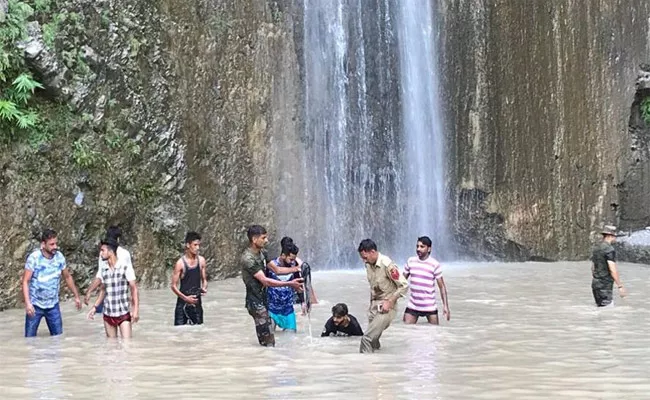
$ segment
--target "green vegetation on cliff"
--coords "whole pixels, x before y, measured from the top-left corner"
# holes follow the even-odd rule
[[[640,108],[642,119],[647,123],[645,124],[650,124],[650,96],[644,98],[641,103]]]
[[[177,153],[171,150],[176,127],[172,115],[164,105],[168,100],[167,88],[152,80],[165,81],[167,68],[160,56],[160,48],[152,46],[159,35],[155,9],[149,5],[113,6],[110,2],[85,0],[0,0],[0,191],[3,195],[3,203],[0,207],[0,224],[5,228],[5,238],[0,240],[0,310],[10,302],[18,289],[16,285],[25,255],[35,244],[33,240],[41,229],[50,227],[60,232],[62,248],[79,286],[84,287],[96,266],[96,242],[109,224],[119,224],[127,233],[127,243],[141,260],[148,259],[150,264],[141,263],[139,274],[144,285],[155,285],[166,280],[165,268],[176,255],[175,229],[177,224],[165,202],[174,201],[175,176],[168,165],[178,165]]]
[[[27,38],[27,22],[34,12],[28,4],[19,1],[11,0],[8,4],[8,8],[4,23],[0,27],[0,129],[2,133],[0,140],[7,142],[33,138],[37,133],[39,119],[36,111],[30,101],[36,88],[44,88],[40,83],[34,80],[30,71],[26,68],[23,56],[16,43]]]
[[[66,6],[79,6],[68,2],[55,2],[51,0],[18,1],[9,0],[5,21],[0,30],[0,128],[2,132],[0,143],[23,159],[28,158],[41,163],[51,159],[48,151],[53,139],[69,156],[69,169],[90,172],[89,178],[106,189],[132,197],[135,203],[147,206],[152,198],[160,191],[157,184],[136,168],[132,171],[126,172],[132,166],[141,164],[142,150],[136,135],[128,134],[132,127],[129,120],[131,110],[116,99],[102,98],[102,114],[92,114],[87,104],[74,105],[55,92],[59,87],[46,88],[35,78],[25,58],[26,47],[30,45],[30,41],[41,41],[45,47],[43,52],[50,52],[54,60],[60,62],[59,69],[45,72],[62,74],[66,81],[78,83],[89,81],[97,78],[84,59],[84,47],[88,42],[84,21],[93,21],[80,15],[84,8],[74,11],[68,10]],[[140,42],[131,34],[129,38],[132,58],[137,55]],[[108,12],[101,13],[101,24],[105,27],[111,23]],[[25,169],[23,178],[32,179]]]

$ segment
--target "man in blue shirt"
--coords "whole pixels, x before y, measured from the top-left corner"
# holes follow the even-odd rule
[[[73,279],[69,271],[66,267],[66,262],[62,253],[58,251],[57,234],[54,230],[47,229],[42,233],[40,249],[33,251],[27,258],[22,284],[26,312],[25,329],[25,337],[31,337],[36,336],[41,319],[45,317],[51,336],[63,334],[62,321],[59,306],[59,297],[60,277],[63,276],[67,285],[73,293],[77,309],[81,310],[81,303],[78,292]]]

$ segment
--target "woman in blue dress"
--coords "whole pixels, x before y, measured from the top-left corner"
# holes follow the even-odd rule
[[[268,308],[269,314],[276,326],[286,330],[297,331],[296,316],[294,310],[294,299],[295,291],[290,287],[270,287],[267,289],[268,301]],[[299,277],[300,268],[296,260],[298,249],[296,245],[292,243],[286,243],[282,248],[281,255],[268,263],[267,275],[273,279],[287,281]]]

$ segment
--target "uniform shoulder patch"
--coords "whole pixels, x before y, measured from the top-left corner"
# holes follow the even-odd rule
[[[390,276],[393,280],[397,281],[398,279],[399,281],[400,275],[398,268],[395,266],[391,266],[390,269]]]

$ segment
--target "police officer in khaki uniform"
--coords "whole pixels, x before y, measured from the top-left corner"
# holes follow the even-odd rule
[[[396,301],[407,293],[408,283],[394,262],[388,257],[378,252],[376,244],[370,239],[365,239],[360,243],[358,250],[360,257],[364,261],[370,286],[370,295],[369,324],[361,340],[360,349],[361,353],[373,352],[380,348],[379,340],[384,330],[388,328],[396,313]]]

